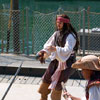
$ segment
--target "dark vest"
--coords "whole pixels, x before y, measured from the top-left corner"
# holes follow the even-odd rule
[[[55,37],[54,45],[57,46],[64,47],[66,41],[66,37],[67,38],[69,34],[70,34],[72,33],[61,35],[60,32],[57,31]],[[69,64],[70,62],[73,63],[76,61],[76,53],[74,52],[75,53],[71,54],[69,58],[66,62]],[[76,37],[72,34],[74,37],[74,38]],[[74,50],[75,48],[75,46],[74,48],[73,50],[76,51]],[[70,65],[70,67],[71,67],[71,66]]]
[[[69,34],[72,34],[75,39],[76,39],[75,35],[73,33],[63,34],[59,34],[61,33],[57,31],[55,37],[54,45],[57,46],[64,47],[66,41],[66,37],[67,38]],[[73,49],[75,52],[76,44],[75,47]]]

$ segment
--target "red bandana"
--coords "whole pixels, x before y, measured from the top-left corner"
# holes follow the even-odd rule
[[[69,23],[70,23],[70,20],[62,17],[57,17],[57,22]]]

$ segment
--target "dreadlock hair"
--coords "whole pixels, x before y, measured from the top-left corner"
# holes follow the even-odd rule
[[[74,34],[76,39],[75,51],[77,52],[79,47],[79,41],[77,33],[71,24],[72,23],[64,23],[62,30],[60,30],[60,33],[63,40],[63,36],[66,34]],[[61,15],[57,15],[59,16],[70,20],[70,19],[67,15],[63,14]],[[58,30],[58,29],[57,28],[57,30]]]

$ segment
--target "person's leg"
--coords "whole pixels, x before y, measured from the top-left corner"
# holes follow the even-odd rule
[[[62,90],[58,90],[54,89],[51,94],[51,100],[61,100],[61,98]]]
[[[50,84],[42,82],[38,91],[41,95],[41,96],[40,100],[47,100],[48,96],[48,94],[52,91],[49,89],[48,88]]]
[[[56,63],[57,65],[57,60],[53,60],[55,61],[51,61],[51,63],[50,63],[48,68],[44,74],[42,78],[42,82],[43,81],[41,85],[40,86],[39,90],[38,91],[41,95],[41,99],[39,100],[47,100],[48,96],[48,94],[52,91],[49,89],[48,88],[51,82],[51,77],[52,75],[55,71],[57,67]]]

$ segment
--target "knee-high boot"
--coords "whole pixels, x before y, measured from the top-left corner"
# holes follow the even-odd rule
[[[51,100],[61,100],[61,98],[62,90],[56,90],[54,89],[51,94]]]
[[[42,82],[42,85],[41,83],[40,87],[38,91],[41,95],[41,99],[39,100],[47,100],[48,96],[48,94],[52,91],[49,89],[48,88],[50,84]]]

